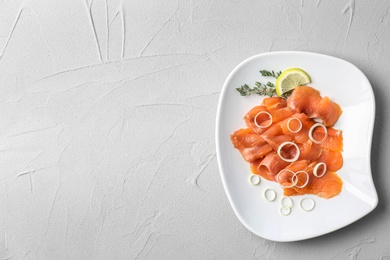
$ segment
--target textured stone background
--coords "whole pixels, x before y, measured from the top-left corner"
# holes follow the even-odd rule
[[[0,6],[0,256],[4,259],[276,259],[390,259],[389,176],[389,126],[390,24],[390,5],[388,1],[337,0],[245,1],[176,1],[66,0],[41,1],[1,0]],[[293,243],[278,243],[265,240],[250,233],[235,216],[227,200],[218,172],[214,140],[216,109],[221,88],[226,77],[239,62],[255,54],[279,50],[298,50],[318,52],[342,58],[355,64],[369,77],[375,91],[377,112],[373,144],[372,163],[374,179],[379,195],[379,205],[375,211],[350,226],[319,238]]]

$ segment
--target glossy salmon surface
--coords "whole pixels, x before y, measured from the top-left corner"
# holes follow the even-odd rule
[[[279,97],[265,98],[261,104],[252,108],[245,114],[244,119],[247,128],[240,129],[231,134],[231,140],[233,145],[241,154],[244,160],[249,163],[251,171],[270,181],[292,183],[292,188],[283,186],[284,196],[291,196],[311,194],[327,199],[334,197],[341,192],[343,182],[336,172],[343,166],[343,140],[342,131],[332,127],[341,115],[342,111],[339,105],[333,102],[327,97],[323,98],[317,90],[307,86],[298,86],[287,100]],[[317,163],[324,163],[326,168],[324,175],[318,178],[313,172]],[[321,128],[314,126],[319,120],[323,120]]]

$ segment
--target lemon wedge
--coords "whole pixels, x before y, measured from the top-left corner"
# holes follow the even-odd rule
[[[303,85],[305,85],[311,82],[311,79],[309,75],[303,70],[299,68],[291,68],[284,70],[279,76],[276,81],[275,87],[276,93],[279,96],[283,95],[283,94],[292,90],[298,86]]]

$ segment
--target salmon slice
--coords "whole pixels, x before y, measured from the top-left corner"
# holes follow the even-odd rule
[[[337,130],[333,128],[328,127],[327,130],[328,133],[327,138],[322,144],[321,142],[322,147],[333,151],[337,151],[339,152],[343,151],[343,137],[342,132],[341,130]]]
[[[264,98],[262,105],[265,105],[269,111],[273,111],[287,106],[287,102],[284,98],[278,97],[272,97],[268,98]]]
[[[303,113],[297,113],[279,123],[280,126],[284,135],[286,135],[294,137],[295,144],[296,143],[305,143],[309,138],[308,133],[310,129],[315,123],[314,121],[309,118]],[[296,133],[292,132],[288,129],[288,123],[289,125],[291,130],[295,131],[294,130],[298,129],[296,125],[297,121],[292,118],[295,118],[299,120],[302,124],[302,126],[301,130]],[[291,120],[289,124],[289,122],[290,118]]]
[[[324,176],[320,177],[319,178],[313,175],[313,168],[316,163],[313,163],[304,169],[309,175],[309,182],[305,187],[301,188],[294,187],[286,189],[284,189],[284,195],[287,196],[299,195],[312,194],[327,199],[331,198],[337,195],[341,192],[343,183],[340,177],[334,172],[327,170]],[[305,180],[303,177],[297,185],[301,185]]]
[[[275,181],[275,176],[271,175],[269,175],[265,172],[263,171],[259,171],[259,165],[262,161],[264,159],[259,159],[250,163],[250,168],[252,172],[253,173],[259,175],[264,178],[270,181]]]
[[[298,159],[299,160],[304,160],[315,161],[319,158],[322,153],[322,149],[321,145],[314,143],[309,139],[307,141],[301,144],[298,144],[298,147],[300,151],[300,155]]]
[[[318,178],[314,177],[316,178],[307,186],[306,191],[304,194],[313,194],[323,198],[328,199],[333,197],[337,195],[341,192],[343,183],[341,179],[336,173],[331,171],[327,171],[323,177]]]
[[[234,132],[231,136],[231,140],[235,148],[239,150],[241,154],[246,161],[251,162],[258,159],[263,157],[267,154],[272,151],[272,147],[259,135],[253,132],[253,130],[249,128],[241,129]]]
[[[285,119],[291,117],[294,113],[295,115],[295,111],[288,107],[284,107],[277,110],[273,111],[270,112],[273,118],[273,123],[277,123],[283,121]]]
[[[262,134],[261,133],[261,137],[276,151],[283,142],[289,142],[293,141],[294,138],[291,136],[284,135],[282,130],[279,124],[275,124],[271,126]]]
[[[273,110],[268,110],[266,106],[262,105],[253,108],[244,116],[244,120],[247,126],[247,127],[252,128],[254,132],[260,134],[264,132],[269,128],[267,127],[263,128],[259,128],[255,123],[254,121],[256,117],[257,114],[263,111],[269,113],[271,113],[270,114],[272,118],[272,124],[275,124],[291,116],[295,113],[292,109],[287,107],[283,107],[279,109]],[[271,120],[267,114],[262,114],[264,115],[259,115],[257,119],[257,124],[261,126],[266,126],[270,124],[270,120]]]
[[[285,168],[294,172],[294,173],[299,171],[304,170],[306,169],[308,165],[308,161],[304,160],[300,160],[292,163],[288,166]],[[284,195],[287,196],[300,195],[294,188],[284,188]]]
[[[296,87],[287,101],[287,105],[296,111],[300,113],[305,113],[308,117],[312,118],[317,112],[317,105],[321,100],[320,92],[319,91],[307,86],[299,86],[297,87]]]
[[[322,98],[319,91],[309,86],[299,86],[296,87],[287,101],[287,105],[291,108],[298,112],[302,112],[306,114],[309,118],[318,118],[322,120],[325,126],[333,126],[341,115],[342,111],[341,107],[336,103],[331,101],[328,97]]]
[[[258,166],[257,172],[258,170],[258,172],[261,176],[268,175],[271,180],[275,181],[275,175],[279,173],[284,168],[290,164],[286,162],[281,159],[276,152],[269,152],[264,158]]]
[[[258,128],[254,122],[256,115],[262,111],[268,112],[267,107],[262,105],[259,106],[256,106],[251,109],[244,117],[244,120],[247,127],[252,129],[255,133],[259,134],[263,133],[266,129],[266,128]],[[269,120],[264,120],[260,125],[267,125],[271,122]]]
[[[324,162],[326,165],[328,170],[335,172],[341,168],[343,164],[343,157],[341,153],[341,152],[334,151],[326,149],[323,149],[322,152],[321,156],[318,158],[318,162]]]

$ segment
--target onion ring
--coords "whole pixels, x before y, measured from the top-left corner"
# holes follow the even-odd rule
[[[302,200],[301,198],[300,205],[301,209],[304,211],[309,212],[313,210],[316,205],[315,201],[311,198],[303,198]],[[303,203],[303,202],[307,200],[313,202],[310,204],[313,204],[309,207],[304,206]]]
[[[296,185],[298,183],[294,182],[294,178],[295,174],[294,172],[288,169],[282,169],[276,176],[275,178],[278,183],[279,183],[282,188],[290,188]],[[290,185],[282,185],[280,181],[279,180],[280,175],[284,172],[290,172],[292,175],[292,184]]]
[[[277,153],[281,159],[285,161],[286,162],[294,162],[298,159],[300,155],[300,151],[298,147],[295,143],[291,142],[285,142],[281,144],[278,148]],[[285,145],[289,145],[287,144],[292,145],[297,149],[297,152],[294,158],[290,159],[288,159],[284,158],[281,154],[281,150]]]
[[[260,176],[256,175],[257,174],[252,174],[249,179],[250,179],[251,184],[255,186],[259,185],[261,181],[261,180]]]
[[[321,123],[317,123],[315,124],[310,128],[309,132],[309,136],[310,140],[317,144],[321,144],[322,142],[326,140],[327,136],[327,128]],[[325,135],[323,139],[318,141],[313,138],[312,133],[315,128],[317,128],[318,127],[322,127],[324,129],[325,133]]]
[[[307,174],[306,175],[306,182],[303,184],[301,185],[294,185],[298,188],[303,188],[308,184],[309,180],[309,175],[306,171],[300,170],[302,171],[299,171],[295,173],[293,179],[295,176],[296,180],[295,183],[297,184],[298,182],[298,177],[297,175],[302,172],[303,173]]]
[[[326,172],[327,167],[325,163],[324,162],[320,162],[318,163],[317,163],[313,170],[313,175],[315,175],[317,177],[322,177]],[[321,174],[319,176],[317,173],[318,169],[322,164],[324,167],[324,168]]]
[[[277,195],[275,190],[269,188],[264,191],[264,196],[267,201],[272,202],[276,199]],[[273,196],[272,197],[268,197],[270,196],[266,194],[270,194],[268,193],[271,192],[273,193]]]
[[[287,127],[290,132],[294,133],[298,133],[302,128],[302,122],[297,118],[290,118],[287,122]],[[297,120],[299,122],[299,126],[297,130],[293,130],[290,128],[290,124],[291,120]]]
[[[261,112],[257,113],[254,119],[254,121],[255,125],[259,128],[266,128],[270,126],[271,124],[272,126],[273,119],[272,115],[268,112],[264,111],[259,111]],[[264,114],[268,115],[270,119],[270,123],[264,126],[259,125],[257,122],[257,118],[260,114]]]

